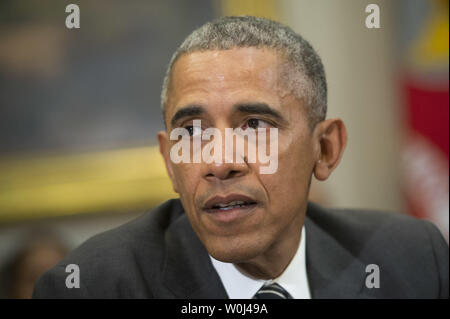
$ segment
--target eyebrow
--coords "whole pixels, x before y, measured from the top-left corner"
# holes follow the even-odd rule
[[[282,116],[280,112],[272,108],[266,103],[240,103],[233,106],[233,109],[238,112],[248,114],[253,114],[268,115],[273,117],[282,123],[287,123],[286,119]],[[174,115],[171,120],[171,126],[173,127],[181,118],[197,116],[207,113],[204,107],[197,105],[189,105],[179,109]]]
[[[254,114],[269,115],[283,123],[287,122],[280,112],[274,109],[267,104],[265,103],[247,103],[243,104],[238,104],[234,106],[234,109],[239,112],[249,114]]]
[[[174,115],[171,120],[171,126],[175,126],[176,123],[181,119],[187,117],[197,116],[202,114],[206,112],[204,108],[202,106],[194,105],[189,105],[179,109]]]

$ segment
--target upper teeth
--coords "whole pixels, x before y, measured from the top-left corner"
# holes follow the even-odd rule
[[[233,201],[226,204],[222,203],[215,204],[217,205],[215,206],[218,206],[222,208],[225,207],[237,205],[242,205],[246,202],[242,201]]]

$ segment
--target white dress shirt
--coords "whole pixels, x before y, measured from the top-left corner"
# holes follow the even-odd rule
[[[270,280],[255,279],[246,274],[242,273],[233,263],[225,263],[217,260],[210,256],[213,265],[217,272],[230,299],[251,299],[262,286],[266,283],[276,282],[284,289],[295,299],[311,299],[306,269],[306,256],[305,251],[306,243],[305,228],[303,225],[300,243],[296,253],[288,266],[280,276],[274,279]]]

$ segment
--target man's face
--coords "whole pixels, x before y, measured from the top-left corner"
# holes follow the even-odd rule
[[[309,128],[305,105],[290,92],[284,89],[285,83],[281,77],[283,61],[276,51],[256,48],[241,48],[228,50],[197,52],[181,56],[174,66],[165,117],[168,132],[177,127],[192,127],[194,120],[201,120],[202,128],[216,127],[225,136],[225,128],[278,128],[278,170],[272,174],[260,174],[261,162],[251,163],[186,163],[174,164],[169,157],[170,148],[178,141],[169,141],[167,133],[159,133],[161,146],[175,190],[179,193],[183,206],[194,229],[210,254],[216,259],[227,262],[244,262],[263,254],[277,243],[290,238],[299,236],[304,219],[310,178],[315,164],[313,136]],[[229,205],[231,201],[239,205]],[[230,206],[220,208],[220,204]]]

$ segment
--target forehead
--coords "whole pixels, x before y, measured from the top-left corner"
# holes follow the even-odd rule
[[[254,96],[261,98],[271,99],[279,97],[283,90],[280,81],[281,68],[283,63],[279,53],[272,49],[252,48],[237,48],[228,50],[215,50],[189,53],[181,56],[174,65],[171,78],[171,87],[169,91],[169,100],[167,113],[171,113],[186,103],[210,104],[211,100],[215,102],[235,102],[239,99],[250,99]]]
[[[180,72],[191,79],[203,79],[204,75],[211,76],[217,75],[227,76],[227,75],[248,77],[258,75],[262,76],[269,71],[275,71],[278,67],[280,60],[279,54],[274,50],[267,48],[237,48],[226,50],[216,50],[200,51],[182,55],[174,65],[172,81],[180,80],[179,75]],[[200,70],[207,71],[207,74],[199,74],[195,72]]]

